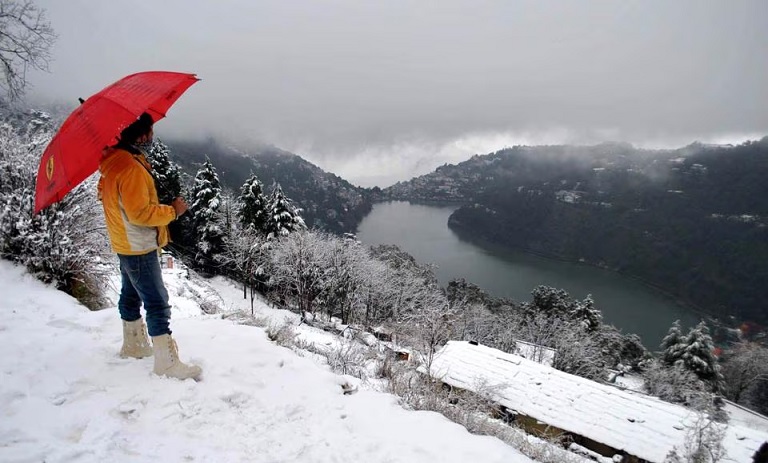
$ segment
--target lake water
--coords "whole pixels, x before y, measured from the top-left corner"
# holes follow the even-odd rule
[[[421,263],[431,263],[437,265],[436,276],[444,287],[451,279],[462,278],[477,285],[496,297],[507,297],[517,301],[529,301],[531,289],[540,284],[565,289],[573,298],[582,299],[591,293],[597,307],[603,312],[605,322],[616,326],[626,333],[637,333],[648,348],[654,351],[672,323],[679,318],[685,327],[698,323],[700,317],[671,299],[636,281],[607,270],[548,259],[523,252],[479,246],[459,238],[447,225],[448,219],[457,206],[432,206],[413,204],[406,202],[377,203],[359,225],[357,236],[365,244],[395,244],[412,255]]]

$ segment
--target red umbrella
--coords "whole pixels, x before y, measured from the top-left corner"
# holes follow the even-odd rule
[[[164,117],[167,111],[190,86],[199,80],[194,74],[158,71],[133,74],[123,78],[90,97],[69,115],[42,155],[36,182],[35,213],[60,200],[72,189],[97,170],[104,148],[115,144],[121,131],[137,119],[144,112],[149,113],[155,122]]]

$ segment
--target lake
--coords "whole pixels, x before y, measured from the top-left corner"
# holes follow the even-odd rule
[[[412,255],[421,263],[436,264],[435,274],[444,287],[450,280],[462,278],[477,285],[496,297],[506,297],[520,302],[530,300],[531,290],[539,284],[564,289],[574,298],[582,299],[591,294],[597,307],[602,311],[605,322],[616,326],[626,333],[637,333],[649,350],[657,350],[660,342],[673,322],[679,318],[685,328],[697,323],[701,317],[673,300],[635,280],[604,269],[549,259],[519,251],[477,245],[460,238],[447,227],[448,217],[458,206],[438,206],[397,202],[377,203],[358,227],[357,238],[365,244],[395,244]]]

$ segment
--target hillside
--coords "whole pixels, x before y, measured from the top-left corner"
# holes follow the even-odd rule
[[[109,461],[231,461],[440,462],[527,462],[532,461],[497,439],[473,435],[435,413],[405,411],[389,395],[364,390],[345,396],[340,385],[355,379],[332,374],[311,360],[270,342],[261,328],[236,324],[220,316],[204,315],[192,294],[205,294],[230,308],[239,301],[226,298],[227,289],[236,296],[239,290],[221,282],[224,300],[208,285],[177,271],[163,271],[172,296],[174,336],[178,338],[181,356],[203,365],[204,376],[201,382],[166,379],[151,375],[152,359],[122,359],[117,356],[121,338],[120,323],[116,308],[92,313],[65,294],[49,288],[6,261],[0,261],[0,291],[7,296],[0,303],[5,354],[0,359],[3,418],[0,422],[0,462],[61,461],[74,462]],[[257,310],[272,311],[259,303]]]
[[[190,175],[194,175],[202,162],[208,157],[217,170],[223,185],[237,192],[245,181],[252,173],[257,175],[268,192],[273,182],[279,182],[287,196],[303,209],[302,215],[309,227],[314,227],[337,233],[354,231],[358,222],[370,211],[371,205],[368,190],[354,186],[345,180],[320,168],[296,155],[270,146],[264,146],[247,150],[241,150],[226,146],[213,139],[202,141],[163,140],[170,148],[172,158]]]
[[[456,165],[446,165],[425,176],[397,184],[383,191],[383,198],[416,201],[448,201],[463,204],[449,219],[449,226],[464,238],[501,244],[560,259],[582,262],[611,269],[644,281],[683,301],[719,316],[733,315],[739,319],[768,324],[764,304],[768,291],[764,283],[768,278],[768,204],[763,199],[768,196],[768,138],[734,147],[693,144],[677,150],[640,150],[624,144],[606,144],[588,147],[553,146],[512,148],[474,158]]]

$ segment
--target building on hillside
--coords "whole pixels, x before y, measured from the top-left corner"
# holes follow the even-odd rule
[[[163,253],[160,258],[160,260],[161,268],[168,269],[173,269],[175,266],[175,259],[172,255],[165,253]]]
[[[431,367],[432,376],[453,387],[470,391],[479,383],[493,387],[496,403],[507,412],[510,419],[528,431],[548,435],[569,435],[574,443],[607,457],[621,456],[619,461],[631,463],[646,462],[661,463],[670,451],[684,449],[687,435],[697,421],[698,415],[695,411],[643,394],[624,390],[565,373],[550,367],[492,348],[463,341],[450,341],[436,355]],[[721,462],[749,462],[756,451],[768,438],[768,432],[745,426],[739,422],[732,422],[727,425],[723,442],[728,455]]]

